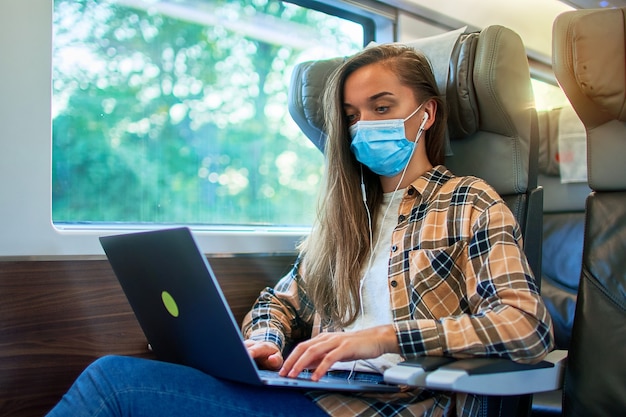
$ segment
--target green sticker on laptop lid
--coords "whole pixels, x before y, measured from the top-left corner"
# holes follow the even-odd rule
[[[176,302],[172,296],[167,291],[163,291],[161,295],[162,300],[164,305],[171,316],[175,317],[175,318],[179,316],[179,310]]]

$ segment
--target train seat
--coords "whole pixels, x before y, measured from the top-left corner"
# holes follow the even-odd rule
[[[553,68],[559,83],[585,127],[587,140],[587,161],[588,183],[592,191],[587,198],[581,275],[563,389],[563,416],[609,416],[626,415],[626,359],[623,354],[626,343],[626,209],[626,165],[623,160],[626,148],[626,8],[612,9],[591,9],[566,12],[557,17],[553,26]]]
[[[526,254],[538,280],[540,279],[543,189],[537,186],[538,154],[538,131],[528,63],[524,46],[517,33],[501,26],[489,26],[479,32],[467,33],[457,31],[408,43],[425,53],[433,67],[440,91],[444,96],[450,113],[448,125],[449,150],[445,165],[458,175],[473,175],[483,178],[495,188],[511,209],[522,227]],[[344,60],[340,58],[305,62],[295,66],[291,81],[289,100],[289,109],[293,118],[310,140],[323,151],[325,138],[321,99],[325,81],[333,70]],[[530,414],[533,388],[522,372],[509,372],[504,385],[499,378],[497,386],[481,386],[477,378],[468,384],[470,390],[479,395],[495,393],[484,397],[485,415],[526,416]],[[560,366],[554,366],[554,372],[547,378],[552,384],[552,389],[560,387],[561,375]],[[480,361],[470,359],[462,362],[469,369]],[[511,390],[506,395],[496,393],[504,387]]]
[[[544,188],[541,293],[553,320],[556,349],[567,350],[569,347],[582,261],[585,207],[585,200],[590,191],[586,178],[586,172],[576,172],[566,169],[568,161],[586,167],[586,137],[583,126],[570,106],[538,112],[539,138],[539,171],[538,184]],[[562,405],[562,390],[534,394],[532,412],[533,417],[556,416],[561,415]]]
[[[538,184],[544,188],[541,292],[553,319],[556,349],[568,349],[570,340],[576,296],[581,271],[584,224],[585,200],[590,191],[586,178],[586,170],[575,178],[569,177],[561,172],[561,161],[565,159],[581,161],[586,168],[585,137],[584,128],[570,106],[551,110],[538,112],[540,139]],[[567,145],[567,141],[575,141],[579,146],[582,138],[582,154],[575,158],[571,156],[573,148],[560,152],[559,143]]]

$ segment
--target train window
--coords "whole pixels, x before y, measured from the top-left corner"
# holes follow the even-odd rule
[[[53,19],[53,127],[52,220],[58,228],[100,224],[116,224],[277,225],[307,225],[312,223],[316,191],[320,181],[323,158],[293,123],[287,111],[287,87],[293,66],[298,61],[348,55],[363,47],[371,30],[361,21],[285,1],[265,0],[214,1],[186,0],[155,1],[143,0],[55,0]]]
[[[547,82],[535,79],[531,79],[533,91],[535,99],[536,110],[548,110],[565,106],[569,106],[569,101],[561,88],[557,85]]]

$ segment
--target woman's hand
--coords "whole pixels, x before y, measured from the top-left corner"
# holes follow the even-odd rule
[[[335,362],[344,361],[375,358],[385,353],[400,353],[395,330],[391,324],[353,332],[344,332],[322,333],[307,341],[302,342],[296,346],[284,363],[279,373],[281,376],[296,377],[305,369],[315,369],[311,377],[312,380],[317,381],[326,373]]]
[[[279,370],[283,364],[283,359],[282,354],[278,347],[274,343],[261,341],[245,340],[244,342],[249,354],[261,369],[274,370]]]

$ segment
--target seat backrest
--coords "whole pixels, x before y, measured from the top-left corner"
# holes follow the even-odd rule
[[[626,33],[625,29],[626,9],[590,9],[567,12],[556,17],[553,28],[553,67],[558,81],[585,127],[587,139],[587,160],[588,182],[593,192],[587,197],[582,269],[564,387],[563,411],[565,416],[603,416],[626,415],[626,360],[622,351],[626,345],[626,185],[626,166],[623,155],[626,150]]]
[[[584,228],[585,200],[590,191],[586,179],[586,138],[584,127],[570,106],[538,112],[539,138],[539,170],[538,183],[544,190],[541,295],[551,315],[554,328],[556,349],[568,349],[570,340],[581,268]],[[568,160],[583,164],[583,172],[574,176],[565,169]],[[573,156],[574,151],[582,155]]]
[[[537,135],[533,133],[533,121],[536,117],[527,56],[521,38],[514,32],[504,27],[494,25],[477,32],[465,34],[461,30],[406,43],[423,52],[428,58],[449,111],[447,131],[449,142],[446,166],[457,175],[474,175],[487,181],[502,196],[522,227],[525,243],[525,251],[534,273],[540,280],[542,190],[536,186],[538,141]],[[295,67],[291,81],[289,107],[292,117],[313,143],[323,150],[325,138],[321,98],[327,76],[342,62],[343,57],[329,60],[304,62]]]

